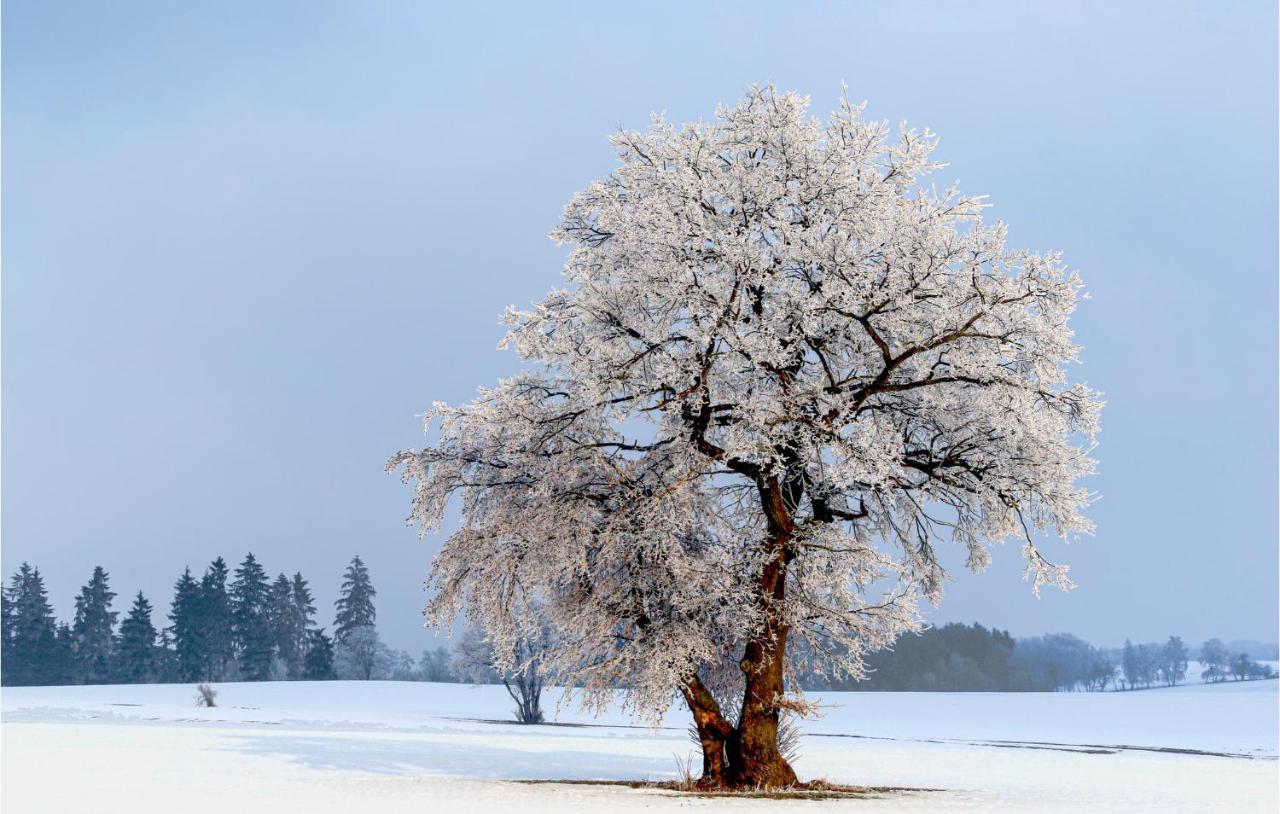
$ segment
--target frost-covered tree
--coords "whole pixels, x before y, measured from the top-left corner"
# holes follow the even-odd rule
[[[1169,686],[1180,684],[1185,678],[1188,666],[1188,652],[1180,637],[1171,636],[1162,649],[1161,679]]]
[[[373,626],[376,620],[376,612],[372,601],[376,594],[367,568],[359,556],[355,556],[346,570],[338,599],[335,604],[336,615],[334,640],[335,644],[340,643],[356,628]]]
[[[424,650],[419,663],[419,679],[428,682],[453,683],[458,681],[458,677],[455,672],[453,654],[440,645],[433,650]]]
[[[636,709],[657,714],[678,694],[691,708],[704,749],[704,784],[780,786],[796,781],[776,742],[780,713],[804,705],[786,689],[795,638],[826,675],[860,675],[863,654],[918,626],[918,597],[939,602],[947,575],[936,550],[946,540],[961,544],[973,571],[987,566],[991,545],[1020,538],[1032,586],[1067,583],[1066,568],[1043,557],[1036,538],[1087,532],[1085,477],[1101,401],[1086,386],[1068,383],[1065,367],[1078,359],[1068,322],[1082,285],[1057,256],[1007,248],[1005,226],[981,221],[981,199],[930,186],[934,135],[866,120],[847,100],[824,123],[807,115],[808,99],[763,86],[706,122],[677,127],[657,117],[648,131],[615,134],[618,168],[573,197],[552,237],[569,248],[564,285],[529,310],[507,312],[507,340],[528,364],[525,371],[458,407],[435,405],[426,419],[439,432],[427,449],[399,452],[388,464],[416,486],[411,519],[425,532],[439,528],[452,496],[460,496],[461,522],[432,565],[429,618],[444,625],[465,609],[502,651],[536,627],[544,611],[562,643],[543,666],[598,705],[623,686]]]
[[[334,644],[333,666],[336,677],[346,680],[371,680],[387,678],[393,666],[391,651],[382,642],[374,626],[366,625],[350,629],[344,638]]]
[[[1230,654],[1225,644],[1219,638],[1212,638],[1202,644],[1198,660],[1205,666],[1201,676],[1203,681],[1212,683],[1224,680],[1227,676],[1229,669]]]
[[[111,603],[116,595],[109,587],[109,576],[102,567],[98,566],[93,569],[90,581],[82,588],[75,601],[75,613],[72,629],[76,676],[78,682],[88,684],[105,683],[111,680],[111,665],[117,613],[111,610]]]
[[[502,683],[515,704],[516,721],[527,724],[543,723],[544,716],[541,706],[541,698],[544,682],[543,658],[553,647],[553,637],[546,627],[518,636],[509,646],[514,649],[507,653],[499,652],[482,628],[472,625],[465,630],[455,655],[455,662],[459,675],[471,683]]]
[[[390,662],[389,671],[389,676],[392,680],[401,681],[412,681],[417,680],[419,675],[415,661],[407,651],[401,650],[397,651],[389,651]]]
[[[159,676],[159,669],[156,639],[157,633],[152,621],[152,607],[140,590],[126,618],[121,622],[117,653],[116,676],[122,683],[144,683],[156,681]]]

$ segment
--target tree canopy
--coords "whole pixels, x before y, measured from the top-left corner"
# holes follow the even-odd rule
[[[506,344],[527,361],[527,369],[459,407],[437,404],[426,417],[439,431],[428,448],[397,453],[388,464],[416,487],[410,521],[436,530],[453,495],[461,498],[461,523],[432,565],[430,617],[445,623],[465,608],[503,650],[547,613],[566,644],[544,663],[597,700],[623,685],[641,710],[657,712],[679,691],[711,729],[723,733],[734,782],[774,785],[795,779],[772,745],[784,694],[788,636],[801,638],[800,652],[834,675],[858,676],[864,654],[918,624],[918,598],[939,601],[946,576],[935,547],[946,540],[964,546],[968,568],[982,570],[993,544],[1020,538],[1032,585],[1069,584],[1065,568],[1042,555],[1037,537],[1087,533],[1085,475],[1101,402],[1087,386],[1067,382],[1066,366],[1078,358],[1068,323],[1082,285],[1057,256],[1007,248],[1005,225],[983,223],[980,198],[928,186],[935,136],[862,119],[862,107],[845,102],[824,122],[807,116],[808,98],[763,86],[709,121],[677,127],[657,117],[648,131],[613,135],[620,165],[572,199],[552,237],[570,248],[562,287],[528,310],[509,310]],[[709,696],[742,701],[733,727]]]

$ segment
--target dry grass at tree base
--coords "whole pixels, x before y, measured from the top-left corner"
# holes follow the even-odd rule
[[[647,789],[705,798],[782,799],[809,800],[874,799],[890,795],[937,792],[941,789],[926,788],[842,785],[819,779],[782,788],[736,789],[705,789],[683,780],[663,781],[551,780],[520,780],[514,782],[531,785],[562,785],[617,786],[635,789]]]

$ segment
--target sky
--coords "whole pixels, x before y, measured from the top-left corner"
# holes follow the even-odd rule
[[[1093,536],[1045,552],[1071,565],[1076,590],[1031,595],[1015,540],[998,550],[985,574],[958,576],[931,620],[986,623],[1022,636],[1067,630],[1101,645],[1181,637],[1277,639],[1277,19],[1273,2],[436,4],[416,3],[54,3],[7,0],[3,16],[2,569],[7,576],[24,560],[40,566],[61,619],[96,563],[108,570],[121,607],[139,589],[164,610],[181,569],[253,552],[271,573],[301,570],[315,588],[328,626],[342,569],[354,553],[365,558],[378,591],[378,626],[390,645],[415,652],[437,641],[421,624],[422,582],[442,538],[405,527],[410,490],[382,469],[390,453],[422,443],[420,415],[434,401],[460,402],[519,366],[513,353],[497,351],[500,312],[559,286],[564,253],[546,237],[572,193],[611,170],[610,131],[644,127],[655,110],[678,122],[708,117],[754,82],[810,93],[817,116],[834,109],[843,81],[870,117],[927,126],[940,134],[939,156],[966,192],[987,194],[1014,247],[1061,250],[1091,292],[1074,319],[1083,362],[1071,375],[1105,392]]]

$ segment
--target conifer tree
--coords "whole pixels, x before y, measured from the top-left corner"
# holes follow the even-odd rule
[[[89,583],[82,588],[75,602],[75,616],[72,628],[76,676],[78,682],[88,684],[107,683],[111,677],[111,664],[115,625],[118,614],[110,610],[111,603],[116,594],[109,589],[107,572],[100,566],[95,566]]]
[[[49,678],[44,683],[54,685],[62,685],[74,683],[76,674],[74,636],[70,626],[67,622],[56,623],[54,645],[49,670]]]
[[[179,681],[175,649],[168,629],[160,628],[156,650],[156,680],[160,683],[173,683]]]
[[[268,607],[268,626],[275,656],[283,667],[285,677],[291,677],[300,669],[303,652],[300,646],[301,640],[296,625],[292,599],[292,586],[287,576],[281,572],[271,585]]]
[[[117,654],[117,675],[119,680],[125,683],[150,683],[157,679],[157,661],[156,630],[152,622],[152,606],[140,590],[127,616],[121,624]]]
[[[207,681],[228,680],[235,665],[232,611],[227,589],[228,567],[220,555],[211,564],[201,580],[199,610],[197,616],[205,661],[203,668],[203,678]]]
[[[301,632],[300,639],[300,649],[305,652],[309,635],[314,628],[315,622],[316,608],[313,595],[307,581],[300,572],[295,572],[291,582],[292,604],[296,622]]]
[[[0,586],[0,685],[8,685],[10,669],[8,662],[13,651],[15,620],[8,587]]]
[[[341,643],[356,628],[371,627],[375,624],[376,614],[372,601],[376,593],[371,582],[368,570],[359,556],[354,556],[345,573],[339,597],[335,604],[336,610],[334,644]]]
[[[60,657],[56,626],[43,581],[38,569],[24,562],[12,577],[8,591],[11,618],[9,622],[10,630],[4,654],[6,683],[12,685],[44,685],[61,683],[66,680],[65,661]]]
[[[169,615],[173,643],[174,679],[183,682],[197,681],[205,677],[209,659],[200,616],[203,610],[201,585],[192,576],[188,566],[177,581]]]
[[[321,629],[310,631],[307,638],[307,649],[304,662],[304,677],[308,680],[330,680],[334,678],[334,657],[333,640]]]
[[[265,571],[250,552],[237,569],[229,591],[235,647],[243,678],[252,682],[270,679],[273,650],[273,639],[268,619],[271,590]]]

